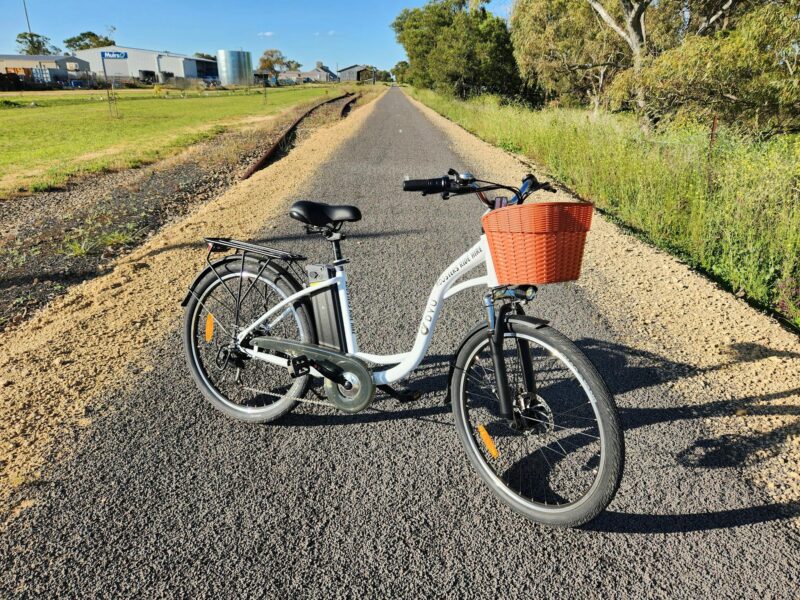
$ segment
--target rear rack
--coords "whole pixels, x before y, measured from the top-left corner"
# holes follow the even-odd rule
[[[284,251],[228,238],[205,238],[204,240],[209,246],[209,252],[217,252],[226,249],[234,249],[271,258],[292,262],[306,260],[305,256],[298,254]]]

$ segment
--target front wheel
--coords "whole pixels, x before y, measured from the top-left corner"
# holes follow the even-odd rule
[[[533,521],[555,526],[574,527],[592,520],[610,503],[620,484],[624,461],[624,442],[613,398],[593,365],[571,341],[550,327],[538,325],[522,316],[509,316],[507,322],[503,350],[513,408],[513,419],[499,418],[497,390],[487,329],[478,330],[466,340],[458,354],[451,382],[450,394],[457,431],[471,463],[495,495],[514,510]]]

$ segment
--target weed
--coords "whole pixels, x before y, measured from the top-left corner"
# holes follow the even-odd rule
[[[141,232],[137,229],[135,223],[129,223],[120,228],[110,231],[102,231],[103,216],[88,220],[86,227],[72,232],[66,236],[63,246],[63,253],[72,257],[81,257],[94,254],[98,254],[107,249],[114,249],[133,243]]]
[[[786,135],[763,141],[721,128],[714,146],[710,151],[708,130],[692,124],[672,125],[650,135],[643,134],[632,116],[569,109],[532,110],[519,106],[504,106],[493,96],[464,101],[451,99],[426,90],[411,90],[411,95],[490,143],[527,155],[583,197],[589,198],[607,213],[633,229],[644,234],[651,242],[680,256],[722,280],[734,290],[743,290],[750,299],[781,312],[800,327],[800,155],[800,136]]]

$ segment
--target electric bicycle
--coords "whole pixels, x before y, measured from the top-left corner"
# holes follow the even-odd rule
[[[189,370],[201,392],[220,412],[240,421],[263,423],[281,418],[301,402],[321,404],[352,414],[369,408],[378,389],[403,402],[418,399],[419,395],[393,386],[416,370],[427,353],[444,301],[474,286],[485,289],[486,318],[467,334],[454,353],[449,368],[446,401],[451,404],[457,433],[475,471],[501,501],[532,521],[555,526],[578,526],[596,517],[614,497],[623,473],[624,443],[615,402],[600,375],[581,350],[542,319],[526,315],[523,308],[537,297],[536,282],[501,283],[494,249],[484,235],[439,275],[428,296],[411,351],[382,356],[360,350],[352,328],[344,257],[342,253],[343,225],[361,220],[361,212],[354,206],[301,201],[292,204],[288,215],[305,226],[307,233],[321,236],[332,244],[333,260],[330,264],[305,264],[305,256],[233,239],[207,238],[206,266],[193,282],[182,304],[185,308],[183,339]],[[536,190],[556,191],[529,174],[519,188],[481,180],[468,173],[451,171],[442,178],[404,181],[403,190],[447,197],[475,194],[486,207],[485,215],[518,209]],[[314,378],[323,380],[324,396],[309,396]],[[483,264],[487,274],[461,279]],[[486,195],[498,189],[512,196],[492,199]]]

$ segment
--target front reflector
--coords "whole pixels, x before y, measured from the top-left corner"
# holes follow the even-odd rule
[[[490,435],[486,429],[483,425],[478,425],[477,429],[484,444],[491,457],[495,459],[499,457],[499,453]]]
[[[214,329],[214,320],[213,315],[209,313],[207,316],[205,324],[205,340],[210,343],[213,337]]]

